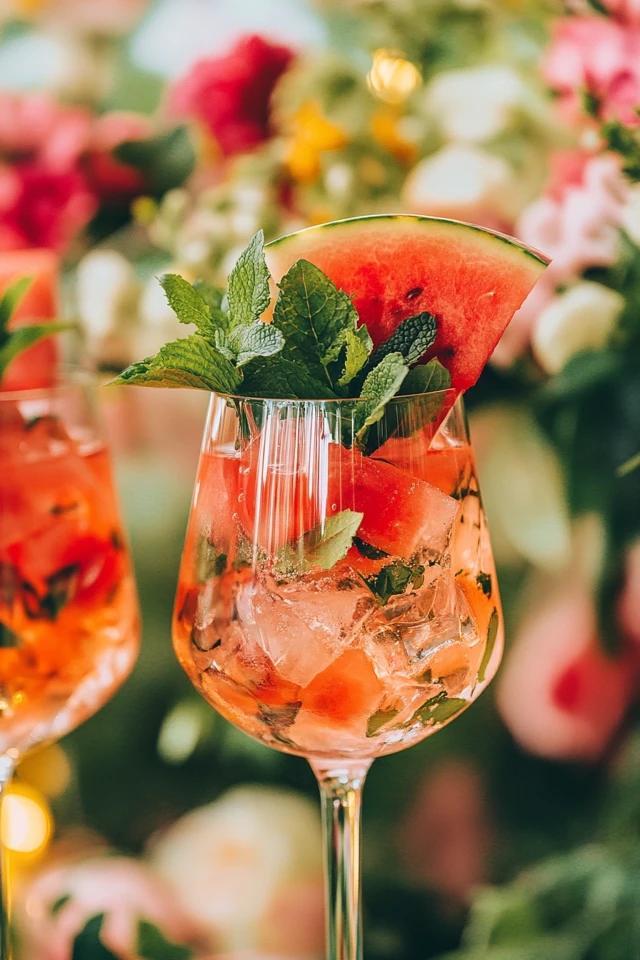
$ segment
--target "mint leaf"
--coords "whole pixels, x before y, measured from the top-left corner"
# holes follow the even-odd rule
[[[191,960],[195,952],[189,947],[168,941],[156,926],[140,919],[138,929],[137,955],[144,960]]]
[[[345,329],[356,330],[358,316],[348,295],[339,289],[319,268],[305,260],[298,260],[289,270],[279,283],[280,292],[274,308],[273,324],[285,337],[284,357],[306,367],[311,377],[334,388],[334,379],[328,366],[337,356],[341,347],[340,336]],[[326,397],[326,387],[317,397]]]
[[[130,365],[117,377],[111,382],[115,384],[127,384],[156,387],[167,387],[176,388],[189,387],[229,394],[235,393],[242,381],[242,376],[228,359],[208,340],[197,333],[190,336],[167,344],[154,356]]]
[[[336,383],[340,386],[347,386],[357,375],[368,361],[372,348],[372,341],[366,326],[360,326],[354,331],[348,329],[344,332],[345,356],[343,373]]]
[[[101,941],[100,934],[105,914],[98,914],[88,920],[85,926],[75,938],[73,942],[72,953],[72,960],[121,960],[110,951]]]
[[[250,397],[276,399],[302,399],[335,398],[336,394],[322,382],[311,375],[305,366],[284,357],[280,354],[245,367],[244,374],[243,395]]]
[[[264,235],[261,229],[252,239],[235,264],[229,276],[227,296],[232,325],[248,324],[260,317],[270,302],[269,272],[264,255]]]
[[[399,711],[396,709],[392,709],[386,711],[380,710],[368,718],[366,732],[367,738],[373,737],[384,725],[388,723],[396,717]]]
[[[0,343],[4,338],[3,334],[6,334],[9,321],[24,298],[33,282],[33,278],[28,276],[19,279],[9,286],[5,291],[0,300]]]
[[[228,342],[236,353],[235,362],[238,369],[257,357],[269,357],[281,351],[284,345],[284,338],[281,332],[271,324],[258,320],[250,324],[243,324],[234,328],[228,336]]]
[[[425,569],[423,565],[408,566],[397,560],[386,566],[376,575],[364,579],[367,585],[381,605],[385,605],[392,596],[404,593],[410,583],[415,590],[423,585]]]
[[[279,552],[275,570],[284,575],[295,573],[304,573],[318,567],[328,570],[345,557],[352,544],[355,535],[363,518],[362,514],[347,509],[327,520],[302,536],[295,542],[286,546]]]
[[[44,324],[34,324],[22,326],[4,335],[0,349],[0,379],[3,377],[10,363],[22,352],[42,340],[55,334],[76,328],[74,324],[68,323],[48,323]]]
[[[210,308],[198,291],[184,278],[176,274],[165,274],[160,279],[160,283],[163,288],[169,305],[177,317],[180,323],[195,325],[199,333],[206,335],[212,335],[214,327]]]
[[[225,294],[223,289],[215,286],[202,279],[196,279],[192,285],[193,288],[204,301],[212,312],[217,311],[222,311],[222,306]]]
[[[486,670],[492,655],[497,637],[499,625],[499,614],[495,606],[490,617],[487,634],[487,638],[485,650],[478,671],[478,681],[483,682],[486,674]]]
[[[425,724],[438,723],[442,723],[454,716],[461,710],[468,705],[468,701],[461,698],[449,698],[445,690],[431,698],[420,708],[416,712],[411,719],[410,723],[419,721]]]
[[[401,394],[408,395],[447,390],[451,388],[451,379],[449,371],[435,358],[426,364],[414,367],[409,373],[402,385]]]
[[[378,347],[371,360],[372,365],[378,364],[383,358],[392,353],[400,353],[408,365],[415,363],[421,358],[434,343],[437,335],[437,320],[433,315],[426,311],[410,317],[401,322],[397,328],[387,341]]]
[[[22,638],[12,630],[5,624],[0,621],[0,649],[19,648],[23,646]]]
[[[361,400],[357,405],[354,417],[354,430],[357,438],[361,439],[367,427],[374,423],[382,417],[385,405],[398,391],[408,372],[404,359],[400,353],[390,353],[366,376],[361,391]]]

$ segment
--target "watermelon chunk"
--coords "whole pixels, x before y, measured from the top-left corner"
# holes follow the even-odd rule
[[[13,317],[11,323],[12,328],[30,323],[52,321],[57,315],[58,260],[55,254],[48,250],[25,250],[0,253],[0,296],[12,284],[23,276],[33,277],[33,283]],[[11,362],[2,380],[1,389],[6,390],[20,390],[50,387],[55,382],[58,359],[58,348],[54,337],[43,340],[26,350]]]
[[[356,449],[348,449],[331,441],[328,435],[311,438],[301,425],[301,420],[278,421],[265,438],[265,431],[245,449],[241,458],[241,480],[240,517],[250,537],[271,554],[321,523],[327,518],[347,509],[364,514],[357,534],[361,539],[385,553],[409,558],[420,547],[427,544],[440,551],[444,550],[453,523],[458,513],[458,503],[434,486],[389,463],[364,456]]]
[[[375,347],[386,341],[404,319],[426,310],[438,320],[437,340],[422,361],[437,357],[450,372],[453,388],[460,393],[475,383],[512,317],[532,289],[549,261],[512,239],[492,231],[449,220],[415,216],[373,216],[340,221],[303,230],[267,244],[265,254],[275,284],[298,259],[307,259],[323,270],[337,286],[352,296],[361,321],[367,325]]]

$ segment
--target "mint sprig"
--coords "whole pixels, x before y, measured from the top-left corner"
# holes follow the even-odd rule
[[[12,361],[25,350],[49,336],[72,329],[74,325],[70,323],[40,323],[24,325],[9,331],[9,324],[13,316],[25,297],[33,282],[33,277],[23,277],[18,280],[8,287],[0,300],[0,382]]]
[[[280,550],[276,564],[276,572],[284,576],[303,573],[318,568],[329,570],[340,560],[344,558],[351,546],[364,515],[348,509],[328,518],[324,522]]]

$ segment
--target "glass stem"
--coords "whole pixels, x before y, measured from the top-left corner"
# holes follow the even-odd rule
[[[11,752],[0,757],[0,960],[11,960],[12,954],[12,943],[10,925],[10,885],[9,868],[1,835],[2,813],[2,802],[6,792],[6,788],[12,778],[16,764],[16,757],[11,756]]]
[[[361,861],[361,809],[362,789],[370,761],[345,765],[327,766],[311,762],[320,787],[325,854],[327,960],[362,960]]]

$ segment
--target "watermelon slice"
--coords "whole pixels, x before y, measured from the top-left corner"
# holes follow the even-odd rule
[[[58,259],[52,251],[43,249],[0,252],[0,296],[12,283],[25,276],[33,277],[33,283],[11,320],[11,329],[28,323],[52,321],[58,314]],[[14,390],[37,389],[50,387],[56,379],[58,356],[58,348],[55,338],[49,337],[26,350],[11,362],[1,383],[1,390]]]
[[[474,385],[515,311],[520,307],[549,261],[512,239],[492,231],[450,220],[416,216],[386,216],[382,215],[345,220],[306,229],[267,244],[265,252],[274,283],[278,281],[296,260],[307,259],[325,272],[337,286],[352,296],[361,321],[367,325],[375,347],[386,341],[404,319],[426,310],[438,320],[437,340],[422,361],[437,357],[450,372],[454,390],[461,392]]]

